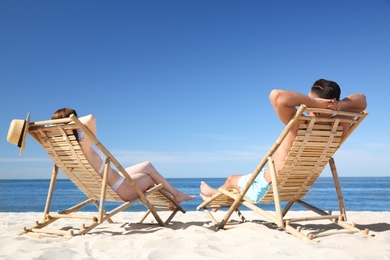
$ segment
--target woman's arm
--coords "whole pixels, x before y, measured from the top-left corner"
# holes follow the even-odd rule
[[[91,114],[86,116],[80,117],[78,118],[83,124],[87,126],[87,127],[95,136],[97,135],[96,126],[96,117]]]

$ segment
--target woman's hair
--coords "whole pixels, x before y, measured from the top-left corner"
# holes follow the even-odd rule
[[[69,116],[73,114],[77,117],[77,113],[74,109],[70,108],[62,108],[60,109],[59,109],[52,114],[52,119],[58,119],[71,117]],[[78,130],[73,130],[73,134],[75,135],[77,141],[79,141],[79,137],[77,131]]]
[[[317,96],[317,97],[327,99],[335,99],[338,101],[340,98],[341,91],[339,86],[336,82],[328,80],[322,79],[318,79],[313,85],[311,89],[311,92]]]
[[[70,108],[61,108],[54,112],[52,116],[52,119],[58,119],[70,117],[70,115],[74,114],[77,118],[77,113],[74,109]]]

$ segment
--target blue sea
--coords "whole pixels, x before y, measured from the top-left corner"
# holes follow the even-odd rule
[[[347,211],[390,211],[390,177],[341,177],[340,181]],[[49,184],[49,180],[0,180],[0,212],[43,212],[45,205]],[[334,211],[338,210],[338,204],[332,178],[324,177],[320,177],[309,192],[305,196],[304,200],[309,203],[324,210],[329,210]],[[199,189],[200,181],[203,180],[213,187],[218,187],[222,185],[225,179],[223,178],[170,178],[169,182],[182,191],[188,194],[197,195],[194,200],[183,202],[182,205],[187,211],[195,211],[197,206],[202,202],[199,196]],[[60,211],[72,206],[85,199],[85,195],[69,180],[58,180],[52,202],[51,211]],[[127,208],[127,211],[144,211],[145,207],[139,203]],[[83,211],[96,211],[96,207],[93,204],[83,208]],[[274,204],[265,204],[261,207],[268,210],[274,210]],[[106,203],[106,210],[112,209],[117,203]],[[303,209],[298,205],[294,205],[292,209],[297,210]],[[244,206],[241,210],[247,210]]]

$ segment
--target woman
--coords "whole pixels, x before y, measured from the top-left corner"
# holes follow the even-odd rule
[[[172,186],[154,167],[150,162],[144,162],[124,169],[132,177],[138,187],[143,191],[145,191],[152,185],[161,183],[164,189],[172,195],[175,201],[179,203],[183,201],[187,201],[193,199],[194,197],[181,192]],[[102,174],[104,167],[105,161],[103,153],[94,146],[92,140],[86,135],[84,135],[82,129],[77,129],[75,132],[76,137],[86,158],[98,173]],[[128,201],[136,197],[137,193],[132,187],[129,182],[125,181],[125,178],[116,171],[110,167],[108,174],[108,184],[123,200]],[[96,137],[96,119],[93,114],[78,118]],[[71,108],[62,108],[53,113],[52,119],[66,118],[73,114],[77,117],[77,112]]]

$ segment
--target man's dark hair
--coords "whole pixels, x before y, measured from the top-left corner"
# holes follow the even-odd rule
[[[317,97],[327,99],[335,99],[338,101],[340,98],[341,91],[339,86],[336,82],[323,79],[318,79],[313,85],[311,89],[311,92],[317,96]]]

